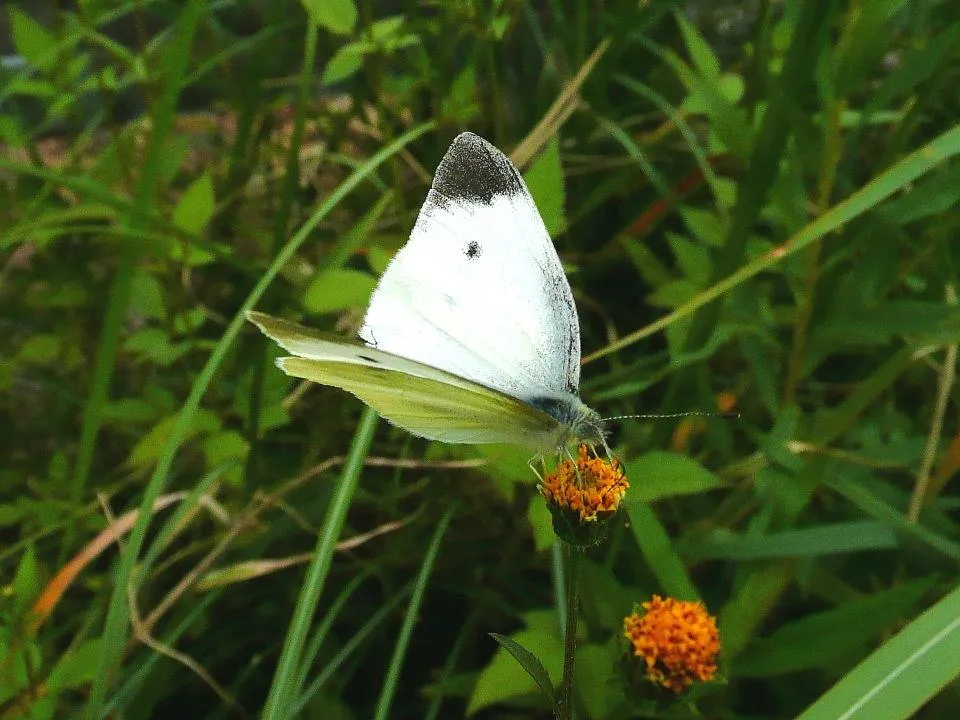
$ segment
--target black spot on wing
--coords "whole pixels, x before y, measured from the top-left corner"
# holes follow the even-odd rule
[[[375,358],[367,355],[359,354],[356,356],[360,359],[368,362],[375,365],[379,365],[379,361]]]
[[[490,205],[494,197],[500,195],[513,196],[523,192],[523,182],[519,173],[506,156],[491,144],[473,133],[466,132],[455,138],[436,171],[432,189],[448,199]]]
[[[473,259],[477,257],[481,254],[481,248],[480,244],[476,241],[470,241],[465,251],[466,258]]]

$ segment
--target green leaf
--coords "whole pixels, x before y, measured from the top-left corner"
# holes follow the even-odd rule
[[[232,482],[239,485],[242,473],[241,462],[246,459],[249,448],[247,440],[238,432],[234,430],[226,430],[212,433],[204,438],[200,445],[205,456],[207,469],[211,470],[230,461],[237,461],[232,463],[232,467],[225,472],[225,476]]]
[[[517,660],[503,644],[479,676],[469,700],[466,715],[470,716],[491,705],[516,699],[535,693],[540,685],[530,675],[517,671]],[[551,689],[558,684],[563,653],[562,643],[558,633],[556,615],[552,610],[538,610],[527,613],[523,616],[527,628],[509,636],[513,646],[531,649],[541,668],[553,668],[553,673],[545,669]],[[550,703],[555,709],[555,699]]]
[[[157,278],[144,272],[139,272],[132,280],[132,286],[129,312],[142,318],[160,320],[166,318],[166,309],[163,297],[163,288]]]
[[[735,663],[732,673],[737,676],[750,677],[770,677],[815,668],[829,667],[838,656],[844,657],[865,647],[867,643],[882,635],[912,609],[933,583],[933,579],[923,579],[846,601],[832,609],[807,616],[782,626],[769,636],[751,645]]]
[[[625,701],[621,685],[611,679],[622,654],[622,646],[616,642],[610,642],[604,645],[587,644],[577,649],[575,672],[576,685],[575,690],[583,705],[586,712],[586,717],[591,719],[617,717],[611,713]]]
[[[646,561],[664,592],[678,599],[699,600],[699,595],[687,571],[684,563],[674,548],[669,536],[650,506],[631,497],[633,485],[625,497],[623,504],[630,521],[630,529]]]
[[[42,71],[50,71],[56,63],[58,51],[56,37],[31,17],[15,7],[11,7],[9,13],[11,28],[11,35],[15,49],[33,67]]]
[[[693,236],[712,247],[720,247],[724,245],[730,229],[728,222],[712,211],[688,207],[680,207],[680,215]]]
[[[215,204],[215,200],[213,183],[209,172],[205,172],[188,186],[181,196],[178,203],[173,212],[173,222],[179,228],[191,234],[200,234],[206,227],[213,215]]]
[[[59,355],[63,346],[63,340],[60,336],[49,334],[38,334],[27,338],[16,354],[17,359],[27,364],[50,365]]]
[[[703,37],[691,23],[687,21],[683,14],[679,11],[674,14],[679,26],[684,43],[695,66],[705,80],[712,81],[718,80],[720,73],[720,63],[710,46]]]
[[[627,476],[631,484],[626,496],[631,502],[647,503],[673,496],[697,494],[723,488],[724,484],[712,473],[690,458],[679,454],[661,451],[654,451],[626,463]]]
[[[524,175],[526,183],[537,205],[549,234],[554,237],[566,228],[565,203],[565,191],[563,171],[560,159],[558,138],[554,136],[548,143],[542,153]]]
[[[404,24],[406,18],[402,15],[396,15],[383,18],[373,23],[370,27],[370,36],[375,43],[381,45],[394,38]]]
[[[20,560],[12,583],[14,607],[16,615],[26,611],[40,592],[40,581],[34,548],[31,542],[26,548]]]
[[[723,639],[723,654],[727,660],[732,661],[754,637],[758,632],[763,622],[775,605],[777,600],[793,580],[793,561],[775,561],[747,572],[736,593],[726,604],[720,612],[720,634]]]
[[[960,586],[915,620],[841,679],[837,684],[799,716],[798,720],[905,720],[914,716],[917,711],[944,687],[960,675]]]
[[[549,549],[553,544],[555,540],[551,514],[543,499],[538,493],[532,497],[527,514],[527,518],[532,530],[535,549],[539,552]]]
[[[505,636],[495,633],[488,634],[504,649],[513,656],[530,677],[534,680],[549,702],[555,715],[559,716],[559,704],[558,699],[554,691],[553,684],[546,670],[535,655],[513,640]]]
[[[737,535],[728,531],[716,530],[706,538],[699,538],[688,554],[691,559],[753,560],[792,557],[815,557],[833,554],[895,549],[899,546],[897,536],[890,524],[874,521],[854,521],[772,533],[761,535]]]
[[[939,215],[948,211],[960,201],[960,162],[933,174],[881,207],[880,212],[888,221],[900,224],[906,224],[933,215]]]
[[[145,328],[134,333],[123,342],[123,349],[137,356],[141,362],[148,362],[163,367],[170,365],[185,355],[190,349],[190,344],[186,342],[173,344],[165,332],[158,328]]]
[[[347,79],[360,70],[363,57],[368,52],[373,49],[371,45],[366,43],[350,43],[338,49],[327,63],[322,74],[321,79],[324,84],[332,84]]]
[[[47,681],[48,688],[53,693],[67,689],[77,688],[88,683],[93,679],[96,667],[95,660],[102,651],[102,641],[99,637],[87,641],[61,655]]]
[[[685,277],[697,286],[705,286],[711,278],[713,265],[708,251],[705,246],[675,233],[667,232],[666,236],[678,264],[682,270]]]
[[[354,31],[358,15],[356,6],[353,0],[300,0],[312,22],[319,27],[323,27],[336,34],[347,35]]]
[[[376,285],[376,280],[367,273],[346,268],[322,270],[314,278],[307,289],[302,302],[305,309],[311,313],[317,314],[337,312],[354,307],[364,307],[368,304],[372,292]]]
[[[152,465],[159,457],[176,423],[177,415],[165,417],[144,435],[131,451],[127,459],[127,464],[135,468],[144,469]],[[221,422],[216,414],[208,410],[199,409],[190,427],[185,433],[185,437],[191,437],[199,433],[216,431],[220,429]]]

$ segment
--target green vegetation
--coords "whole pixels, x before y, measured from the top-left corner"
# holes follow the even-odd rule
[[[675,717],[882,720],[960,717],[960,384],[954,382],[960,338],[960,4],[946,0],[840,0],[806,3],[530,0],[385,3],[368,0],[84,0],[5,3],[0,90],[0,405],[5,426],[0,461],[0,718],[547,718],[551,705],[537,686],[560,683],[565,607],[559,545],[523,449],[433,445],[392,428],[346,394],[289,380],[272,365],[277,349],[242,318],[251,307],[347,335],[356,328],[377,277],[409,232],[437,161],[458,131],[472,129],[505,150],[523,170],[566,267],[579,307],[585,354],[582,396],[605,415],[737,410],[740,419],[629,420],[615,423],[611,440],[632,484],[607,541],[584,556],[574,693],[580,718]],[[623,617],[656,594],[701,601],[719,619],[719,675],[680,696],[626,679]]]

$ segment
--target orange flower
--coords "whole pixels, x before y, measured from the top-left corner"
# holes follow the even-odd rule
[[[589,457],[587,445],[580,445],[577,463],[568,459],[563,461],[553,473],[548,474],[538,488],[549,504],[563,511],[573,511],[579,518],[579,522],[593,522],[616,512],[629,485],[619,461],[608,462],[597,457]]]
[[[712,679],[717,671],[716,658],[720,648],[719,637],[716,621],[700,602],[681,601],[654,596],[652,601],[641,604],[645,613],[634,613],[624,618],[624,635],[632,645],[634,655],[644,661],[648,679],[678,694],[690,686],[695,680],[705,682]]]

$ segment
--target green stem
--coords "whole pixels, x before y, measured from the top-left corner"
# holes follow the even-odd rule
[[[573,686],[580,583],[582,560],[581,549],[563,542],[564,592],[565,596],[566,618],[564,636],[564,649],[563,670],[560,700],[560,720],[574,720]]]

